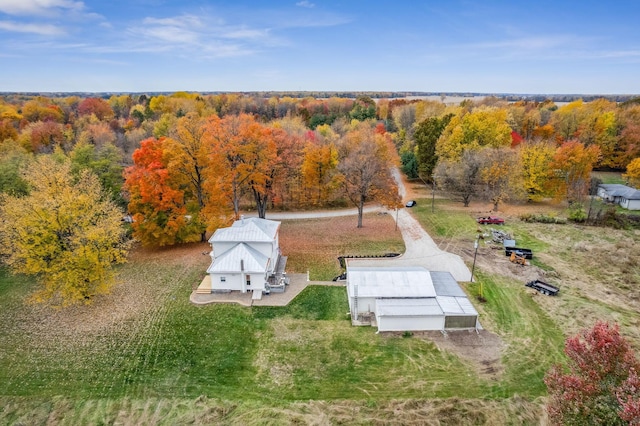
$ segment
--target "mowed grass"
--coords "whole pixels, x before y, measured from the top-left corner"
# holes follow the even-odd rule
[[[370,327],[355,328],[349,324],[345,287],[310,286],[287,307],[243,307],[231,305],[191,306],[188,295],[201,278],[207,265],[201,247],[194,247],[189,255],[197,260],[189,264],[184,253],[174,257],[172,249],[135,258],[121,269],[122,287],[131,291],[113,291],[118,303],[127,303],[123,296],[149,301],[138,304],[131,302],[131,312],[113,318],[102,310],[109,297],[91,306],[73,310],[73,315],[25,305],[24,300],[36,285],[28,279],[0,273],[0,407],[0,423],[52,424],[133,424],[220,423],[224,424],[341,423],[427,423],[436,417],[446,424],[460,424],[470,419],[473,424],[536,424],[542,414],[539,398],[545,395],[543,376],[552,363],[561,362],[567,315],[578,312],[610,313],[623,319],[626,327],[637,325],[637,315],[632,310],[602,301],[598,305],[564,283],[560,298],[536,297],[518,281],[476,269],[477,282],[466,287],[472,297],[482,290],[486,303],[476,303],[482,325],[503,338],[502,374],[491,378],[479,375],[476,366],[446,350],[440,350],[426,338],[379,335]],[[336,256],[402,252],[404,247],[389,215],[368,215],[360,231],[353,217],[282,222],[281,239],[284,253],[289,256],[289,272],[310,272],[312,279],[328,279],[340,272]],[[473,241],[478,226],[472,215],[458,209],[448,210],[446,201],[436,200],[435,215],[426,199],[412,210],[437,241],[453,247]],[[581,230],[564,226],[555,238],[547,237],[542,225],[513,222],[504,227],[541,253],[555,253],[543,259],[553,267],[553,258],[566,263],[572,257],[557,245],[556,238],[579,238]],[[593,247],[579,251],[585,263]]]

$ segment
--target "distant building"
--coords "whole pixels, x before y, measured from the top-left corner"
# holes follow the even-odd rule
[[[621,184],[600,184],[598,186],[597,195],[604,200],[608,202],[617,204],[628,210],[640,210],[640,190]]]

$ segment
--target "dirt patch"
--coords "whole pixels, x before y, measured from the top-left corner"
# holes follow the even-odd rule
[[[505,344],[499,336],[487,330],[455,330],[444,333],[437,331],[430,331],[412,332],[412,337],[427,340],[433,343],[442,351],[448,351],[464,360],[474,367],[474,368],[481,377],[494,381],[499,381],[504,370],[504,367],[501,361]],[[396,331],[387,333],[381,333],[382,335],[398,337],[404,334]]]

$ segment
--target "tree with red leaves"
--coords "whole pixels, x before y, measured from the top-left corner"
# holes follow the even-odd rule
[[[549,392],[548,413],[551,424],[580,425],[620,425],[629,424],[640,425],[640,381],[636,373],[640,370],[640,364],[628,342],[620,335],[618,326],[598,321],[592,329],[585,330],[579,335],[567,339],[565,346],[565,353],[569,359],[568,370],[557,365],[548,372],[544,380]]]
[[[185,203],[185,195],[175,177],[168,170],[165,149],[167,144],[166,139],[162,138],[158,140],[151,138],[141,142],[141,146],[133,154],[134,164],[125,170],[125,187],[129,194],[130,199],[128,208],[133,217],[133,235],[145,245],[150,246],[158,246],[171,245],[177,243],[199,241],[201,230],[199,224],[190,221]]]

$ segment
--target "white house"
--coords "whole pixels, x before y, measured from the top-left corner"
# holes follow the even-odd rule
[[[377,325],[379,331],[412,331],[466,329],[474,329],[478,327],[478,314],[464,292],[449,272],[431,271],[419,266],[371,267],[347,267],[347,292],[352,321],[353,325]]]
[[[210,254],[212,261],[207,271],[208,275],[198,289],[198,293],[239,291],[243,293],[253,292],[255,298],[260,298],[262,294],[272,291],[284,291],[286,257],[282,256],[279,247],[279,236],[280,222],[256,218],[243,218],[235,221],[231,227],[218,229],[209,240],[212,246],[212,250]]]
[[[600,184],[598,187],[597,195],[604,200],[613,203],[615,203],[628,210],[640,210],[640,190],[621,184]]]

